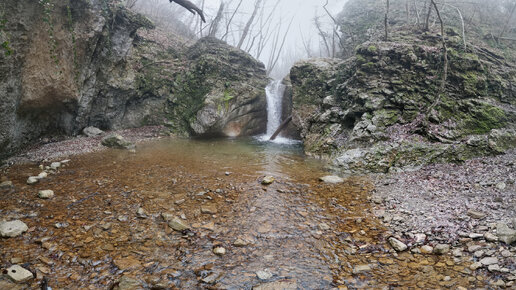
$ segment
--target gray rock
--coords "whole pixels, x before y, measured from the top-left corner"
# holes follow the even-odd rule
[[[372,269],[370,265],[358,265],[353,268],[353,273],[356,274],[360,273],[365,272],[371,271]]]
[[[42,172],[39,174],[38,174],[37,178],[39,179],[43,179],[48,177],[48,173],[44,171]]]
[[[506,183],[502,182],[496,184],[496,188],[500,190],[504,190],[506,187]]]
[[[428,245],[425,245],[420,248],[420,252],[423,254],[429,254],[433,253],[433,247],[432,247]]]
[[[469,236],[469,238],[474,239],[479,239],[484,237],[484,235],[483,234],[475,233],[471,233],[467,236]]]
[[[178,231],[182,231],[190,229],[190,226],[185,223],[180,219],[176,217],[175,217],[168,221],[168,224],[173,230]]]
[[[469,216],[475,219],[482,219],[486,217],[486,214],[482,212],[473,210],[470,210],[467,212],[468,216]]]
[[[450,245],[446,244],[439,244],[434,247],[434,254],[438,255],[442,255],[448,253],[450,250]]]
[[[5,181],[0,183],[0,189],[10,189],[14,188],[14,186],[12,182],[13,181]]]
[[[218,246],[220,247],[216,247],[213,249],[213,253],[219,256],[222,256],[226,254],[226,249],[222,247]]]
[[[487,266],[491,265],[498,264],[499,261],[498,258],[494,257],[488,257],[484,258],[479,261],[482,265]]]
[[[28,178],[26,183],[29,185],[31,185],[35,184],[39,182],[39,178],[36,176],[32,176]]]
[[[30,280],[34,278],[33,274],[31,272],[24,268],[18,265],[14,265],[6,269],[8,277],[15,282],[25,282]]]
[[[123,278],[122,276],[118,282],[118,285],[113,288],[115,290],[137,290],[144,289],[139,281],[131,277],[125,276],[124,274]]]
[[[488,268],[489,271],[492,272],[499,272],[501,269],[499,265],[497,264],[492,264],[494,265],[489,265]]]
[[[320,177],[319,180],[323,182],[328,183],[335,184],[344,182],[344,179],[340,177],[336,176],[323,176],[325,177]]]
[[[484,237],[486,240],[486,241],[490,242],[494,242],[498,241],[498,237],[491,233],[486,233],[485,232]]]
[[[264,185],[267,185],[271,184],[275,181],[274,177],[270,176],[266,176],[262,179],[261,183]]]
[[[264,269],[266,270],[261,270],[256,272],[256,276],[261,280],[268,280],[272,278],[273,276],[268,269]]]
[[[52,162],[50,166],[50,167],[52,170],[56,170],[60,168],[62,164],[59,162]]]
[[[20,235],[28,230],[28,226],[23,222],[19,220],[15,220],[13,221],[5,222],[1,222],[0,225],[0,236],[3,237],[16,237]]]
[[[497,227],[497,235],[499,240],[509,245],[515,242],[516,240],[516,230],[514,230],[510,229],[507,225],[502,223],[498,223],[496,229]]]
[[[295,281],[287,280],[283,280],[279,281],[267,283],[266,283],[256,286],[251,289],[255,290],[295,290],[299,289],[297,284]]]
[[[87,136],[88,137],[95,137],[103,134],[105,132],[95,127],[90,126],[83,129],[83,134]]]
[[[121,136],[117,134],[112,134],[103,138],[101,142],[102,145],[107,147],[119,149],[125,149],[130,150],[135,148],[135,145],[132,143],[127,141]]]
[[[38,193],[38,197],[42,199],[49,199],[53,197],[54,197],[54,192],[51,190],[40,190]]]
[[[478,262],[473,262],[475,263],[471,264],[469,268],[474,271],[475,270],[476,270],[482,267],[483,266],[482,264]]]
[[[390,237],[388,240],[390,244],[396,251],[401,252],[407,250],[407,245],[397,239],[393,237]]]

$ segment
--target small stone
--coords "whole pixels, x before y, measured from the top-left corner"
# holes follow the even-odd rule
[[[416,234],[414,235],[415,241],[415,243],[420,244],[424,243],[427,237],[425,234],[419,233],[420,234]]]
[[[200,227],[207,230],[214,231],[215,229],[215,224],[212,220],[211,222],[205,224]]]
[[[428,245],[425,245],[420,248],[420,252],[423,254],[429,254],[433,253],[433,247],[432,247]]]
[[[208,284],[215,284],[218,280],[220,276],[220,274],[218,273],[212,273],[201,280],[203,283]]]
[[[177,231],[181,231],[188,230],[190,227],[180,219],[176,217],[175,217],[169,221],[168,220],[168,224],[173,230]]]
[[[162,212],[161,215],[163,219],[167,222],[171,220],[175,217],[174,214],[165,212]]]
[[[472,264],[471,264],[469,268],[474,271],[474,270],[478,270],[477,269],[482,267],[484,265],[480,264],[482,263],[476,262]]]
[[[51,190],[42,190],[38,192],[38,197],[42,199],[49,199],[53,197],[54,197],[54,192]]]
[[[489,265],[488,267],[488,271],[493,272],[499,272],[500,270],[500,266],[497,264],[492,264],[494,265]]]
[[[258,286],[253,287],[253,290],[295,290],[300,289],[295,281],[289,280],[282,280],[280,281],[279,281],[267,283],[262,284]]]
[[[103,138],[101,142],[102,145],[107,147],[119,149],[123,149],[130,150],[135,148],[135,145],[127,141],[121,136],[117,134],[112,134]]]
[[[88,137],[95,137],[103,134],[105,132],[95,127],[90,126],[83,129],[83,134],[87,136]]]
[[[0,189],[10,189],[14,188],[12,181],[5,181],[1,183],[0,184]]]
[[[39,178],[37,179],[43,179],[48,177],[48,173],[44,171],[40,173],[39,173],[37,177]]]
[[[478,250],[480,251],[477,251],[472,255],[477,258],[482,258],[480,257],[484,256],[485,252],[482,250]]]
[[[222,247],[216,247],[213,249],[213,253],[219,256],[222,256],[226,254],[226,249]]]
[[[491,265],[498,264],[499,261],[498,260],[496,257],[486,257],[479,261],[482,265],[487,266]]]
[[[506,188],[506,184],[505,182],[501,182],[496,184],[496,188],[500,190],[504,190]]]
[[[28,270],[18,265],[14,265],[6,269],[6,273],[9,278],[15,282],[25,282],[30,280],[34,278],[34,275]]]
[[[35,184],[39,182],[39,178],[35,176],[32,176],[28,178],[26,183],[29,185],[31,185]]]
[[[504,281],[500,279],[495,282],[491,284],[494,286],[499,287],[504,287],[506,286]]]
[[[337,176],[329,175],[331,176],[327,176],[321,177],[318,179],[323,182],[332,184],[343,183],[344,181],[345,180]]]
[[[459,249],[455,249],[452,251],[452,255],[455,257],[459,257],[463,256],[462,249],[463,248],[457,248]]]
[[[509,250],[505,250],[501,252],[502,257],[507,258],[514,256]]]
[[[268,185],[272,184],[275,180],[275,178],[271,176],[266,176],[262,179],[261,183],[264,185]]]
[[[319,228],[323,231],[325,231],[330,230],[330,226],[325,223],[321,223],[320,225],[319,223]]]
[[[496,227],[497,229],[497,235],[499,240],[509,245],[514,242],[516,241],[516,230],[514,230],[510,229],[507,225],[502,223],[498,223]]]
[[[479,239],[484,237],[484,235],[482,234],[474,233],[470,233],[469,236],[469,238],[474,239]]]
[[[468,216],[469,216],[475,219],[482,219],[486,217],[486,214],[482,212],[473,210],[470,210],[467,212]]]
[[[5,222],[1,222],[0,225],[0,236],[3,237],[16,237],[20,235],[28,230],[28,226],[23,222],[19,220],[15,220],[13,221]]]
[[[371,271],[371,267],[368,265],[357,265],[359,266],[355,266],[353,270],[353,273],[356,274],[360,273],[365,272]]]
[[[407,250],[407,245],[397,239],[393,237],[390,237],[388,240],[391,245],[396,251],[401,252]]]
[[[450,245],[446,244],[439,244],[434,247],[434,254],[438,255],[442,255],[448,253],[450,250]]]
[[[228,176],[232,173],[230,172],[225,172],[225,175]]]
[[[61,167],[61,163],[59,162],[52,162],[50,166],[50,167],[52,170],[56,170],[60,168]]]
[[[215,205],[202,205],[201,208],[201,213],[206,214],[215,214],[217,213],[217,209]]]
[[[484,236],[485,240],[489,242],[496,242],[498,241],[498,237],[493,234],[488,232],[489,233],[485,233]]]
[[[135,279],[131,277],[123,275],[125,276],[121,277],[117,284],[113,289],[114,290],[136,290],[143,289],[143,288],[140,282]]]
[[[472,253],[477,251],[483,248],[481,247],[483,246],[478,245],[472,245],[468,247],[468,252]]]
[[[234,246],[239,247],[244,247],[248,245],[249,244],[245,241],[239,238],[233,243]]]
[[[140,207],[137,211],[136,214],[138,218],[143,218],[141,219],[147,218],[147,215],[144,209]]]
[[[133,269],[141,267],[141,262],[135,258],[130,256],[128,256],[128,257],[116,259],[113,262],[117,268],[118,267],[121,270],[126,270]]]
[[[273,276],[271,272],[270,274],[270,271],[266,269],[267,270],[261,270],[256,272],[256,276],[261,280],[268,280],[272,278]]]
[[[19,257],[14,257],[10,259],[11,264],[18,264],[23,263],[23,258]]]

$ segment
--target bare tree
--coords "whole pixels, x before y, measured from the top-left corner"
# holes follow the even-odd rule
[[[222,40],[226,40],[228,35],[230,34],[230,26],[235,16],[239,10],[240,7],[243,1],[244,0],[240,0],[237,6],[231,15],[231,16],[227,22],[226,25],[226,29],[224,34],[221,38]]]
[[[262,0],[256,0],[254,9],[251,16],[247,22],[242,33],[240,40],[237,45],[237,48],[241,48],[249,32],[251,26],[253,22],[260,7]]]
[[[385,36],[385,41],[388,41],[389,37],[388,32],[388,21],[390,5],[390,1],[388,0],[386,0],[386,7],[384,20]]]
[[[283,50],[284,45],[286,41],[288,33],[289,33],[291,25],[294,19],[294,17],[293,16],[283,36],[281,44],[276,53],[274,50],[269,61],[269,65],[267,71],[267,75],[270,75],[277,63],[280,57]],[[278,34],[279,36],[279,31]]]
[[[503,28],[498,37],[498,39],[501,39],[504,35],[509,25],[510,21],[512,18],[516,9],[516,1],[515,1],[507,19],[503,27]]]
[[[331,53],[327,38],[326,32],[323,30],[318,16],[315,16],[314,19],[314,23],[318,31],[326,50],[328,56],[331,56]]]
[[[216,16],[212,22],[210,27],[209,34],[210,37],[215,37],[218,31],[218,28],[223,16],[225,4],[224,1],[221,1],[221,3],[219,7],[219,9]]]
[[[204,12],[194,4],[191,2],[187,0],[169,0],[171,3],[174,2],[178,4],[183,7],[189,11],[193,14],[195,14],[197,13],[200,17],[202,21],[202,22],[206,22],[205,15],[204,17]]]
[[[428,10],[425,22],[424,30],[427,31],[429,30],[429,26],[430,18],[432,10],[432,1],[430,0],[428,2]]]
[[[440,23],[441,31],[441,41],[442,45],[444,62],[443,67],[443,71],[441,83],[436,100],[434,102],[428,109],[428,113],[436,106],[440,103],[441,96],[445,92],[448,73],[448,52],[445,37],[445,33],[444,24],[439,10],[434,0],[431,0],[431,3],[436,13]]]

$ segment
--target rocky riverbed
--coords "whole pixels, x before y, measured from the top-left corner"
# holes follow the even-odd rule
[[[506,208],[514,191],[514,168],[507,157],[473,160],[461,166],[439,165],[422,171],[384,176],[354,177],[347,178],[325,177],[324,164],[303,156],[301,147],[269,144],[253,140],[166,140],[138,143],[135,151],[111,149],[73,156],[35,158],[36,162],[22,163],[4,168],[0,190],[0,215],[2,232],[0,265],[5,270],[0,282],[0,288],[17,289],[34,288],[46,283],[53,288],[68,287],[130,289],[136,287],[174,289],[196,288],[211,289],[243,288],[248,289],[285,289],[414,287],[425,288],[454,287],[458,289],[481,287],[512,287],[515,274],[515,248],[499,242],[495,222],[510,223],[511,208]],[[442,199],[416,200],[417,194],[436,195],[446,188],[453,193],[460,173],[478,183],[484,180],[493,185],[482,185],[505,199],[497,211],[485,209],[473,196],[482,193],[481,188],[469,195],[461,192],[449,196],[450,204],[458,207],[463,218],[455,220],[444,214],[451,211]],[[433,217],[438,224],[450,225],[458,221],[464,235],[451,226],[432,226],[424,217]],[[440,176],[432,188],[419,176]],[[477,175],[461,173],[462,168],[476,169]],[[37,177],[37,183],[27,184],[29,176]],[[485,217],[473,219],[468,211]],[[14,276],[12,270],[24,275]]]

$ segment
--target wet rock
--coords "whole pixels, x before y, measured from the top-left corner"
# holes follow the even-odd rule
[[[90,126],[83,129],[83,134],[88,137],[95,137],[103,134],[105,132],[95,127]]]
[[[35,184],[39,182],[39,178],[35,176],[32,176],[28,178],[26,183],[29,185],[31,185]]]
[[[509,228],[506,224],[502,223],[498,223],[496,229],[497,227],[497,235],[499,240],[509,245],[514,242],[516,241],[516,230],[513,230]]]
[[[482,212],[474,210],[468,210],[467,215],[474,219],[482,219],[486,217],[486,214]]]
[[[448,253],[450,250],[450,245],[446,244],[439,244],[434,247],[434,254],[438,255],[442,255]]]
[[[262,179],[261,183],[264,185],[268,185],[272,184],[275,180],[276,179],[272,176],[266,176]]]
[[[116,290],[135,290],[144,289],[139,281],[131,277],[127,276],[122,276],[124,277],[121,277],[117,284],[113,289]]]
[[[1,222],[0,225],[0,236],[9,238],[10,237],[16,237],[27,231],[28,229],[27,225],[23,222],[19,220],[15,220],[13,221],[5,222]]]
[[[420,248],[420,252],[423,254],[429,254],[433,253],[434,248],[428,245],[425,245]]]
[[[407,245],[397,239],[393,237],[390,237],[388,240],[390,244],[396,251],[401,252],[407,250]]]
[[[14,186],[12,182],[10,181],[5,181],[0,183],[0,189],[10,189],[14,188]]]
[[[268,280],[272,278],[273,276],[273,274],[267,269],[263,270],[261,270],[256,272],[256,276],[261,280]]]
[[[222,256],[226,254],[226,249],[222,247],[216,247],[213,249],[213,253],[219,256]]]
[[[59,162],[52,162],[50,166],[50,167],[52,170],[56,170],[60,168],[62,164]]]
[[[131,269],[140,268],[141,266],[141,262],[135,258],[131,256],[127,256],[129,257],[115,259],[113,262],[117,268],[118,267],[121,270],[127,270]]]
[[[101,142],[102,145],[107,147],[119,149],[125,149],[130,150],[135,148],[135,145],[132,143],[127,141],[121,136],[117,134],[112,134],[103,138]]]
[[[325,183],[337,184],[338,183],[343,183],[344,181],[345,180],[340,177],[336,176],[323,176],[325,177],[320,177],[319,180]]]
[[[53,197],[54,197],[54,192],[51,190],[40,190],[38,193],[38,197],[42,199],[49,199]]]
[[[179,218],[177,217],[175,217],[168,221],[168,224],[173,230],[178,231],[183,231],[189,229],[190,227]]]
[[[498,258],[494,257],[486,257],[479,261],[482,265],[487,266],[491,265],[498,264]]]
[[[356,274],[360,273],[365,272],[371,271],[373,269],[369,266],[371,265],[357,265],[359,266],[355,266],[353,270],[353,273]]]
[[[28,270],[18,265],[14,265],[6,269],[6,274],[9,278],[15,282],[25,282],[30,280],[34,278],[33,273]]]
[[[217,213],[217,209],[215,205],[202,205],[201,208],[201,213],[206,214],[215,214]]]
[[[287,280],[281,280],[283,281],[279,281],[262,284],[258,286],[253,287],[253,290],[294,290],[298,289],[298,285],[295,281]]]

